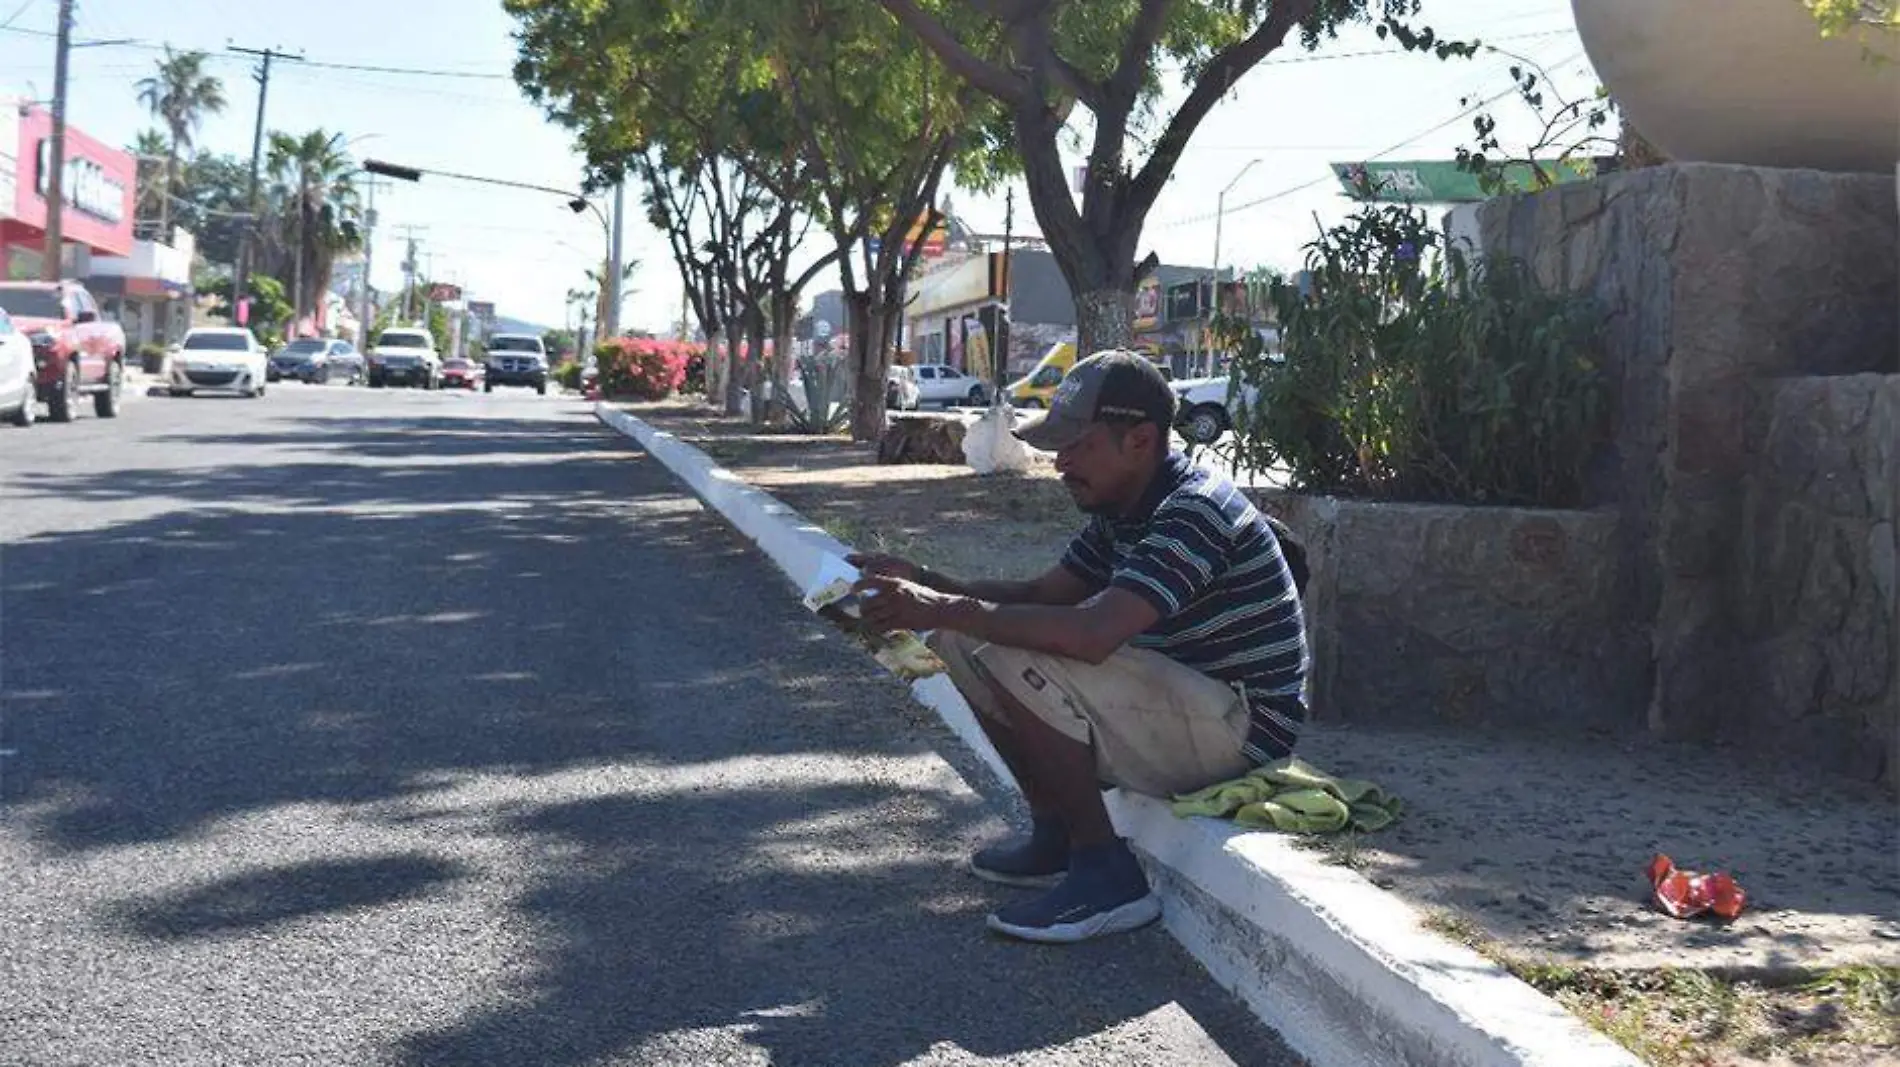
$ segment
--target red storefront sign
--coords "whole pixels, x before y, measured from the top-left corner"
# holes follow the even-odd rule
[[[129,153],[110,147],[68,124],[65,132],[62,229],[65,242],[88,245],[97,255],[126,256],[132,252],[137,160]],[[52,123],[49,111],[31,107],[19,118],[20,142],[18,147],[15,203],[11,206],[14,233],[22,225],[44,233],[48,214],[45,194],[50,176]]]

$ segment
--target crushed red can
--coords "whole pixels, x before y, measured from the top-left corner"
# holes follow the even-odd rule
[[[1653,888],[1655,901],[1663,912],[1677,919],[1692,919],[1707,913],[1726,921],[1732,921],[1740,915],[1746,906],[1746,893],[1727,872],[1701,873],[1679,869],[1667,855],[1657,854],[1648,865],[1647,874]]]

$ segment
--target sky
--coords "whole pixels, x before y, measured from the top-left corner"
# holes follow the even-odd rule
[[[495,0],[166,0],[77,0],[75,42],[112,42],[74,49],[69,72],[68,122],[111,144],[130,144],[140,130],[158,125],[136,99],[135,83],[150,72],[163,44],[208,51],[230,101],[225,111],[206,120],[197,139],[202,150],[249,156],[258,101],[253,57],[227,51],[227,46],[285,50],[307,61],[274,63],[266,108],[267,128],[298,132],[318,128],[345,133],[352,155],[567,189],[579,187],[583,163],[568,133],[550,122],[512,83],[512,22]],[[1355,32],[1308,54],[1291,43],[1244,79],[1201,125],[1150,217],[1140,246],[1170,264],[1212,265],[1218,196],[1228,184],[1221,259],[1228,266],[1294,268],[1320,225],[1340,221],[1350,210],[1326,164],[1367,159],[1447,159],[1473,135],[1460,100],[1502,97],[1493,107],[1508,147],[1530,144],[1539,124],[1510,91],[1509,58],[1491,53],[1468,62],[1398,54],[1367,32]],[[591,212],[576,215],[555,195],[426,177],[418,184],[378,185],[373,282],[383,290],[399,287],[403,235],[413,233],[430,276],[463,284],[471,299],[495,301],[501,314],[555,327],[567,322],[566,296],[604,256],[603,226]],[[1588,96],[1597,86],[1565,0],[1425,0],[1426,21],[1446,36],[1481,39],[1540,62],[1570,97]],[[52,94],[57,0],[0,0],[0,94],[44,101]],[[635,188],[628,187],[624,255],[640,262],[622,317],[628,327],[667,330],[680,316],[681,288],[663,239],[645,223]],[[980,233],[1003,232],[1006,189],[985,195],[952,190],[953,210]],[[1015,232],[1037,233],[1024,187],[1016,183]],[[401,67],[418,73],[352,69]]]

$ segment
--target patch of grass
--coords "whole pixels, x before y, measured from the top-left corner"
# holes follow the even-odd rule
[[[909,559],[916,559],[917,547],[915,539],[907,534],[882,531],[857,518],[848,516],[834,516],[817,519],[819,526],[832,536],[857,551],[895,555]]]
[[[1320,853],[1323,862],[1363,873],[1370,864],[1361,849],[1361,835],[1349,830],[1338,834],[1309,835],[1295,838],[1295,846],[1306,850]]]
[[[1844,1065],[1864,1062],[1877,1053],[1900,1054],[1900,968],[1859,967],[1793,976],[1784,981],[1732,980],[1700,970],[1614,971],[1531,965],[1502,961],[1507,968],[1655,1067],[1710,1067],[1746,1057],[1748,1061],[1790,1060],[1803,1063]]]
[[[1695,969],[1613,970],[1514,959],[1485,937],[1480,927],[1462,914],[1440,911],[1425,916],[1422,927],[1479,951],[1654,1067],[1743,1067],[1774,1062],[1836,1067],[1865,1064],[1882,1055],[1900,1057],[1900,968],[1864,966],[1786,973],[1774,979],[1734,978]]]

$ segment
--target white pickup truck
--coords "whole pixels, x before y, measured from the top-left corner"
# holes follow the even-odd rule
[[[412,327],[394,327],[384,330],[377,338],[369,354],[368,384],[374,389],[395,385],[406,385],[432,390],[440,387],[442,364],[434,337],[427,329]]]

